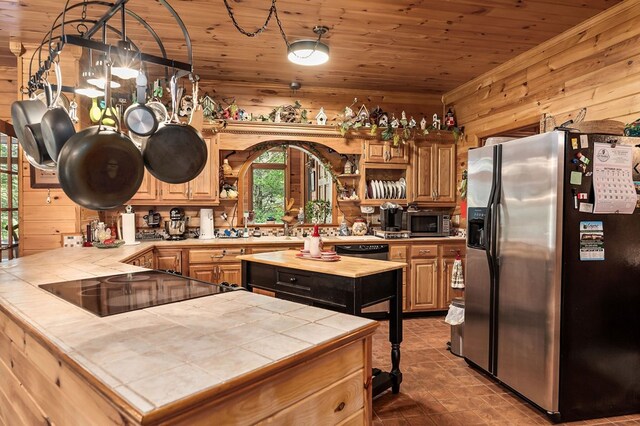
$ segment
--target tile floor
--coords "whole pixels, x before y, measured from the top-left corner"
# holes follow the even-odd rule
[[[373,400],[374,426],[401,425],[441,425],[539,425],[552,424],[546,417],[526,403],[473,369],[469,368],[464,360],[451,354],[445,347],[450,337],[450,326],[444,323],[442,316],[404,320],[404,340],[402,344],[401,363],[404,378],[399,395],[392,395],[389,391]],[[387,336],[388,329],[386,321],[381,323],[373,341],[373,365],[387,369],[390,364]],[[619,425],[640,425],[640,415],[635,415],[568,423],[574,425],[614,424]]]

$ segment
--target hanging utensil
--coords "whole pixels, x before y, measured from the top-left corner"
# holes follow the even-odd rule
[[[156,115],[153,110],[146,105],[146,98],[147,78],[142,69],[136,78],[137,94],[137,103],[128,107],[124,114],[124,120],[127,127],[131,132],[139,136],[148,136],[154,133],[157,129],[159,124]]]
[[[66,110],[61,107],[55,107],[56,101],[60,96],[62,84],[60,68],[58,63],[54,61],[54,67],[56,76],[57,86],[56,100],[53,101],[54,107],[49,109],[43,116],[41,124],[42,137],[47,151],[51,159],[57,163],[60,151],[69,138],[76,133],[74,125]]]
[[[193,107],[189,123],[193,128],[200,132],[202,131],[204,119],[204,113],[203,108],[199,101],[199,77],[194,75],[193,92]]]
[[[80,131],[70,138],[63,146],[58,159],[58,173],[61,186],[65,193],[76,203],[91,210],[104,210],[116,208],[130,200],[140,187],[144,176],[144,163],[140,151],[128,137],[120,132],[119,120],[114,117],[116,128],[105,127],[107,111],[111,108],[111,95],[110,82],[111,78],[110,63],[107,63],[106,70],[105,98],[110,101],[99,120],[99,124]]]
[[[143,150],[143,157],[147,169],[155,178],[168,183],[185,183],[197,177],[206,165],[208,157],[207,147],[200,133],[190,125],[181,124],[177,116],[177,79],[175,75],[171,79],[170,89],[172,104],[172,114],[168,123],[161,125],[155,133],[149,137]]]

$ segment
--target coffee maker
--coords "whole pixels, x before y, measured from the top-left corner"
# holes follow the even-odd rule
[[[382,231],[394,232],[398,232],[402,230],[402,224],[403,210],[401,206],[396,204],[387,202],[380,206],[380,222]]]
[[[171,208],[169,215],[170,220],[165,221],[165,230],[168,235],[168,240],[182,240],[186,239],[185,232],[186,234],[186,223],[184,211],[180,208]]]

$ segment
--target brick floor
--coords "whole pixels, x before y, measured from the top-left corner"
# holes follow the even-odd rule
[[[403,381],[400,394],[396,395],[386,392],[373,401],[374,425],[448,426],[487,425],[553,425],[542,413],[480,373],[469,367],[464,360],[451,354],[445,347],[450,338],[450,326],[443,322],[443,317],[405,319],[401,358]],[[381,322],[373,342],[373,365],[386,370],[390,365],[390,347],[387,339],[388,327],[387,322]],[[640,425],[640,415],[635,415],[568,423],[572,425]]]

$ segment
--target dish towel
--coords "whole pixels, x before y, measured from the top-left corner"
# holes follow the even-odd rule
[[[462,263],[461,259],[456,258],[453,264],[452,271],[451,283],[451,287],[461,289],[465,287],[464,283]]]

